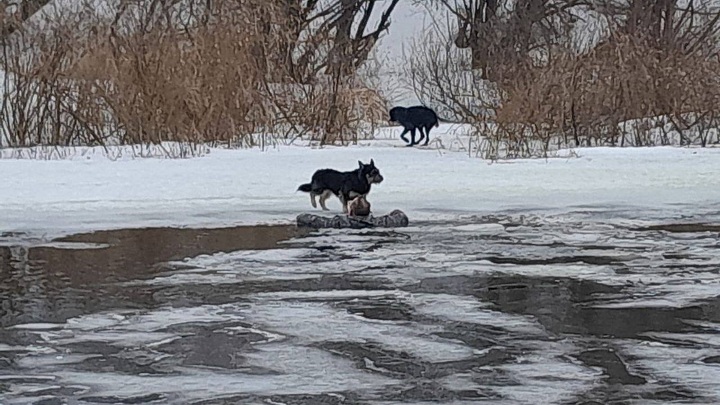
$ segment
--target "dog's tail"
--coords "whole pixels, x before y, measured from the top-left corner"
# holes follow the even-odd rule
[[[307,184],[303,184],[298,187],[297,191],[307,192],[311,192],[312,188],[310,183],[305,183]]]
[[[435,127],[439,127],[439,124],[440,122],[447,123],[462,124],[463,123],[458,121],[452,120],[450,120],[439,117],[437,117],[437,121],[436,122]]]

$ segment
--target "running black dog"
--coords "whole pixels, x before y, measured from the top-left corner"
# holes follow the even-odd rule
[[[424,146],[428,146],[430,132],[431,128],[439,126],[439,119],[436,113],[430,108],[422,106],[414,106],[409,108],[401,107],[394,107],[389,112],[390,117],[389,122],[399,122],[405,129],[400,136],[402,140],[408,143],[408,147],[418,144],[425,138]],[[420,137],[416,143],[415,139],[415,132],[417,128],[420,133]],[[409,131],[411,134],[411,142],[409,142],[405,136]],[[424,128],[425,134],[422,133]]]
[[[316,171],[313,175],[310,183],[303,184],[298,187],[298,191],[309,192],[313,208],[317,207],[315,197],[319,195],[319,201],[323,210],[329,210],[325,205],[325,201],[332,195],[338,196],[342,204],[344,213],[348,213],[348,202],[359,196],[365,196],[369,193],[372,184],[379,184],[384,180],[378,169],[374,165],[372,158],[369,164],[364,164],[358,160],[359,168],[348,172],[342,172],[332,169],[321,169]]]

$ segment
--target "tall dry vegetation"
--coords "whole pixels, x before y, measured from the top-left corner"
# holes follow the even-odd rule
[[[551,150],[576,146],[597,146],[706,145],[719,142],[717,129],[720,124],[720,63],[717,34],[720,30],[720,12],[712,8],[710,2],[661,0],[531,1],[470,0],[456,3],[438,0],[457,20],[451,38],[431,41],[433,45],[417,47],[408,74],[419,98],[456,118],[470,123],[474,127],[481,154],[491,158],[505,157],[546,156]],[[589,21],[596,22],[594,28],[587,25]]]
[[[3,99],[0,108],[0,146],[157,144],[175,140],[191,145],[212,143],[244,146],[286,141],[301,137],[323,143],[348,143],[370,134],[386,114],[386,101],[366,77],[374,75],[371,53],[399,0],[214,0],[123,0],[119,9],[93,3],[62,11],[46,5],[47,0],[32,0],[19,7],[6,7],[0,17],[1,62]],[[468,0],[432,0],[435,5],[449,11],[455,22],[445,37],[436,32],[421,40],[408,61],[408,76],[419,98],[443,115],[470,123],[476,131],[477,147],[486,157],[544,156],[552,149],[585,145],[705,145],[718,143],[719,55],[720,14],[708,0]]]
[[[3,96],[0,111],[0,145],[17,145],[24,146],[34,144],[59,142],[65,129],[61,118],[62,104],[58,99],[64,91],[64,84],[59,75],[64,58],[69,52],[71,44],[62,42],[63,38],[41,35],[36,35],[33,42],[29,41],[22,28],[24,24],[31,25],[27,20],[28,16],[21,10],[6,10],[0,17],[0,32],[4,34],[1,38],[3,46],[1,84]],[[30,52],[25,51],[34,45],[34,49]]]
[[[303,136],[322,143],[350,142],[372,131],[374,125],[384,116],[385,101],[377,91],[367,85],[360,72],[380,34],[387,29],[396,0],[386,6],[377,25],[368,24],[377,0],[298,1],[238,0],[201,1],[197,0],[137,0],[120,3],[122,7],[98,12],[95,4],[68,10],[53,10],[33,19],[21,13],[9,14],[2,20],[3,69],[3,104],[0,113],[0,146],[160,144],[164,141],[178,141],[190,144],[217,143],[246,146]]]
[[[551,141],[561,146],[649,146],[661,144],[699,144],[705,147],[709,140],[704,132],[692,134],[688,131],[696,122],[717,121],[720,110],[720,83],[717,73],[720,66],[717,61],[694,53],[688,54],[676,49],[654,46],[625,35],[611,39],[584,55],[562,54],[555,56],[544,66],[531,69],[506,86],[506,97],[497,119],[501,131],[526,134],[529,138],[541,141],[543,150],[549,150]]]

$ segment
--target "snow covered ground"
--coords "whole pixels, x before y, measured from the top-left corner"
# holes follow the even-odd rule
[[[457,150],[463,141],[449,124],[437,130],[448,149],[430,148],[424,150],[403,147],[396,127],[387,140],[369,141],[357,146],[316,148],[301,146],[282,146],[264,151],[211,149],[205,156],[188,159],[127,159],[111,160],[98,153],[64,154],[65,160],[0,159],[0,172],[3,178],[0,196],[0,228],[3,232],[24,233],[24,238],[47,237],[81,231],[130,227],[163,226],[214,227],[240,224],[291,223],[299,213],[312,211],[307,194],[295,191],[299,184],[308,182],[314,170],[326,167],[353,171],[359,159],[367,163],[372,157],[386,180],[374,188],[369,197],[375,213],[382,214],[398,208],[404,210],[412,221],[448,219],[519,209],[561,212],[579,207],[616,205],[679,210],[683,204],[711,207],[720,202],[720,149],[658,147],[637,149],[592,148],[575,150],[577,157],[520,160],[491,163]],[[330,200],[331,213],[342,212],[338,200]]]

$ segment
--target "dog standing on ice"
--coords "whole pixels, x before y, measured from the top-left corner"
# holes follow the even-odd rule
[[[298,187],[298,191],[306,192],[310,193],[310,198],[313,208],[317,208],[315,197],[318,196],[320,204],[323,210],[329,210],[324,203],[332,194],[339,198],[343,207],[343,213],[348,213],[348,202],[359,196],[365,196],[369,193],[372,184],[379,184],[384,180],[380,172],[375,166],[374,162],[371,158],[370,164],[365,164],[358,160],[359,167],[352,171],[346,172],[342,172],[332,169],[321,169],[316,171],[313,175],[310,183],[303,184]]]

